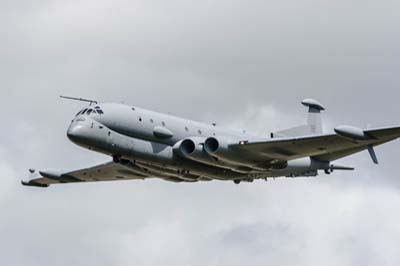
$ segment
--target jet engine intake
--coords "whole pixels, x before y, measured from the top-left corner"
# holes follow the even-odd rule
[[[175,154],[183,158],[198,162],[204,164],[220,168],[227,169],[240,173],[247,173],[253,169],[250,168],[242,168],[236,164],[229,163],[225,161],[220,160],[216,157],[212,156],[212,154],[207,151],[206,144],[206,140],[203,138],[194,137],[192,138],[188,138],[181,141],[176,144],[173,149]],[[218,149],[214,145],[213,147],[209,147],[209,149]],[[219,143],[208,143],[213,144],[219,146]]]
[[[192,139],[185,139],[180,143],[179,150],[181,154],[185,157],[187,157],[194,153],[196,149],[197,143]]]
[[[176,143],[173,149],[175,153],[176,154],[184,158],[191,159],[197,161],[200,159],[203,159],[208,157],[208,155],[204,152],[203,148],[204,144],[204,138],[200,138],[195,137],[191,138],[188,138]]]
[[[220,144],[218,140],[216,138],[212,137],[211,137],[207,139],[206,140],[204,144],[204,148],[207,153],[212,154],[216,153],[220,148]]]

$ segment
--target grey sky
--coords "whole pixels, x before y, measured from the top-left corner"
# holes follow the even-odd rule
[[[202,1],[50,0],[37,2],[0,0],[0,91],[4,130],[0,132],[0,213],[0,257],[3,265],[244,265],[399,265],[398,245],[400,241],[399,211],[400,200],[398,176],[399,141],[378,149],[381,165],[373,167],[367,154],[360,154],[342,162],[357,167],[356,173],[336,173],[329,177],[293,180],[289,179],[239,186],[219,182],[191,185],[179,185],[156,181],[59,186],[44,190],[20,187],[19,180],[27,175],[27,168],[77,168],[109,160],[75,146],[66,139],[65,132],[70,120],[83,105],[59,100],[58,94],[90,97],[104,101],[118,101],[194,119],[247,129],[262,134],[303,122],[306,112],[298,103],[304,98],[315,97],[329,107],[324,117],[328,129],[339,124],[372,125],[376,126],[399,124],[400,17],[398,1],[329,1],[305,0],[265,1],[222,0]]]

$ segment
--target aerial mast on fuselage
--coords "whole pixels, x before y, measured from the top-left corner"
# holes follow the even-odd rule
[[[70,100],[85,102],[87,102],[91,105],[94,104],[98,104],[98,101],[89,99],[81,98],[66,96],[62,96],[61,94],[60,98]]]

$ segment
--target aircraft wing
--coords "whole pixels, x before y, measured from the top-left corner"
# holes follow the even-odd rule
[[[34,173],[34,170],[30,170],[33,175],[28,181],[22,181],[22,184],[28,186],[47,187],[53,184],[75,183],[84,182],[95,182],[106,181],[123,180],[144,179],[150,177],[140,171],[140,168],[130,163],[125,165],[110,162],[88,168],[74,171],[61,171],[53,170],[41,171],[37,174]]]
[[[268,141],[258,142],[242,142],[239,144],[230,145],[230,148],[245,152],[245,154],[250,154],[255,157],[263,158],[264,160],[287,161],[307,157],[311,157],[323,161],[333,161],[361,151],[369,149],[372,154],[373,152],[372,147],[377,146],[396,139],[400,137],[400,127],[391,127],[361,131],[365,139],[358,136],[350,137],[343,134],[333,134],[301,137],[295,138],[285,138],[273,139]]]

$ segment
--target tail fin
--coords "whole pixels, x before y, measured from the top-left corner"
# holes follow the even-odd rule
[[[277,138],[292,137],[299,136],[314,135],[318,135],[323,133],[321,111],[324,111],[325,109],[318,101],[311,99],[307,99],[302,101],[303,105],[309,108],[308,112],[307,123],[303,125],[277,132],[271,134],[271,138]]]

